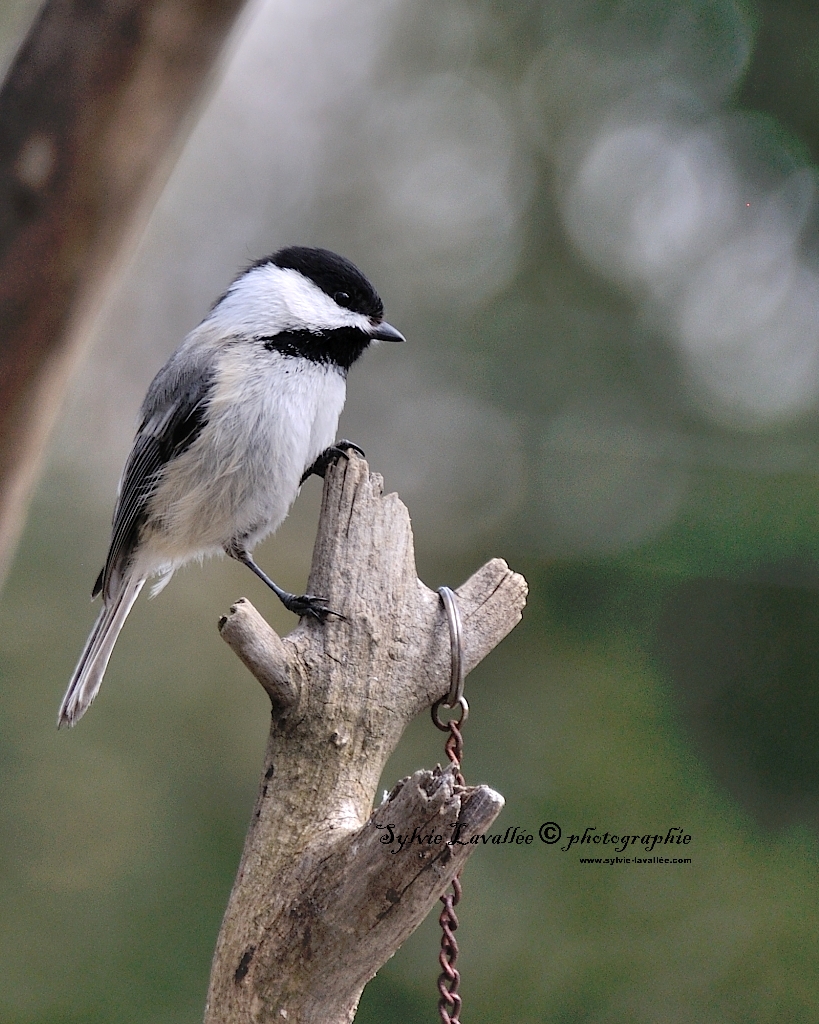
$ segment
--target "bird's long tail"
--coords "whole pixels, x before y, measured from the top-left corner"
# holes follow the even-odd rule
[[[124,583],[119,591],[102,609],[85,645],[60,707],[57,724],[58,728],[64,724],[72,726],[83,716],[97,694],[118,635],[145,581],[131,579]]]

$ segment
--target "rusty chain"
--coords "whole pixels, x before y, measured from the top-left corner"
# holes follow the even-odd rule
[[[461,726],[465,723],[469,710],[467,702],[463,695],[464,677],[462,651],[462,630],[460,616],[454,595],[449,588],[441,587],[438,592],[444,605],[449,624],[452,654],[451,663],[451,682],[449,694],[435,703],[431,710],[433,723],[441,730],[450,732],[445,744],[445,751],[454,771],[454,780],[459,787],[466,787],[461,768],[463,753],[463,741]],[[440,898],[444,906],[439,918],[442,934],[439,961],[441,969],[437,984],[439,994],[438,1011],[442,1024],[460,1024],[462,999],[459,993],[460,974],[456,967],[459,950],[455,934],[459,924],[455,909],[463,896],[459,873],[452,879],[451,890]],[[448,708],[461,707],[460,718],[442,722],[438,712],[442,705]]]

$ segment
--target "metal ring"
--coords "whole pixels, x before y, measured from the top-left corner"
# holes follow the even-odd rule
[[[460,718],[454,723],[460,727],[466,720],[469,713],[469,707],[465,697],[462,694],[455,706],[444,703],[445,698],[441,698],[432,705],[431,710],[432,721],[436,727],[442,731],[448,731],[450,727],[449,722],[442,722],[439,716],[439,710],[441,706],[449,708],[456,706],[461,707],[461,713]]]
[[[449,692],[445,702],[446,708],[454,708],[461,700],[463,696],[464,682],[462,632],[462,624],[460,614],[454,592],[449,587],[443,586],[438,589],[438,593],[443,603],[448,620],[451,645],[451,678]]]

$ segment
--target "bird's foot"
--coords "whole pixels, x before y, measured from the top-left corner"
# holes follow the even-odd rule
[[[326,599],[315,595],[307,594],[299,596],[285,592],[279,595],[285,608],[301,617],[313,618],[323,623],[330,614],[344,621],[345,616],[327,607]]]
[[[365,452],[356,444],[346,439],[340,439],[321,453],[315,461],[301,476],[300,485],[304,483],[312,474],[324,478],[327,469],[341,458],[348,459],[348,451],[354,451],[365,458]]]

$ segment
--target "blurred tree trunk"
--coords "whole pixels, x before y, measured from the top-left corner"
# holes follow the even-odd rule
[[[11,67],[0,94],[0,584],[13,554],[44,446],[73,364],[81,348],[82,331],[141,228],[169,172],[191,114],[244,0],[47,0]]]

